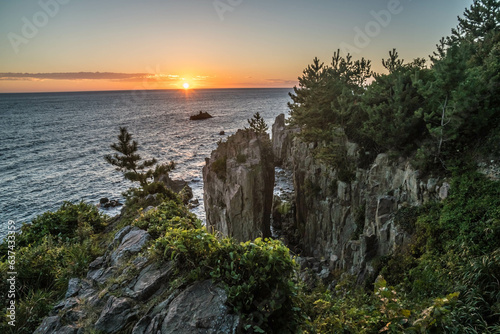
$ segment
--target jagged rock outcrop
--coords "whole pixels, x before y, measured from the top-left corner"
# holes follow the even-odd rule
[[[287,128],[285,121],[285,114],[281,114],[276,117],[274,124],[272,126],[272,142],[273,152],[275,160],[275,164],[278,166],[286,166],[290,164],[292,144],[293,135],[300,130],[296,128]]]
[[[297,138],[279,132],[288,131],[280,125],[274,135],[273,146],[284,161],[290,161],[295,189],[295,224],[300,240],[299,250],[302,255],[327,259],[330,269],[342,269],[357,276],[360,280],[372,272],[371,261],[378,257],[389,254],[410,240],[408,233],[395,223],[394,216],[399,208],[420,205],[426,201],[443,199],[447,196],[449,185],[443,180],[430,178],[426,180],[421,179],[418,171],[412,168],[408,160],[391,158],[388,154],[379,154],[369,168],[355,168],[355,179],[350,182],[339,181],[339,171],[315,158],[313,153],[314,145],[305,143]],[[345,141],[345,151],[350,160],[359,161],[360,151],[357,144]],[[277,123],[283,124],[283,116],[278,116]],[[287,151],[289,155],[282,156]]]
[[[155,261],[142,255],[141,251],[148,246],[149,233],[136,227],[127,226],[117,232],[105,255],[98,258],[90,264],[86,278],[82,279],[73,278],[69,280],[68,287],[65,298],[55,306],[49,317],[45,318],[35,333],[40,334],[75,334],[93,331],[101,333],[165,334],[175,333],[184,334],[235,333],[239,324],[239,317],[230,313],[226,305],[227,297],[225,291],[210,280],[195,283],[184,288],[171,291],[170,281],[173,280],[174,266],[170,261]]]
[[[193,198],[193,193],[192,189],[186,181],[182,180],[176,180],[172,179],[168,173],[164,173],[166,174],[162,174],[155,178],[155,182],[162,182],[165,186],[181,196],[182,200],[183,200],[184,204],[187,204],[189,200]]]
[[[219,144],[218,148],[214,150],[203,168],[204,192],[204,201],[208,228],[241,241],[253,240],[258,237],[270,237],[270,218],[273,196],[274,174],[274,166],[271,145],[268,135],[260,135],[250,130],[240,130],[235,134],[229,137],[227,141]]]

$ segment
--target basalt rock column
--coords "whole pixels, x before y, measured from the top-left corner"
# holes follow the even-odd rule
[[[274,178],[274,165],[271,144],[268,134],[258,134],[251,130],[240,130],[235,134],[230,136],[226,142],[220,143],[217,149],[212,152],[203,169],[204,191],[204,200],[208,230],[216,231],[240,241],[252,240],[258,237],[270,237],[270,218],[273,194]]]

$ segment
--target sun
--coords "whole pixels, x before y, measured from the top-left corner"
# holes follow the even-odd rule
[[[186,83],[182,83],[184,84],[182,85],[184,89],[188,89],[190,87],[189,83],[185,82]]]

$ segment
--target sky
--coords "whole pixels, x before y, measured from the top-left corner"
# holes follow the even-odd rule
[[[340,49],[343,56],[349,51],[355,59],[366,58],[372,60],[372,70],[383,73],[381,62],[394,47],[406,61],[431,55],[441,37],[448,36],[465,9],[472,4],[472,0],[206,0],[23,0],[21,1],[0,1],[0,92],[33,92],[154,89],[183,89],[183,84],[192,88],[245,88],[278,87],[290,88],[296,85],[303,70],[316,57],[328,64],[335,51]]]

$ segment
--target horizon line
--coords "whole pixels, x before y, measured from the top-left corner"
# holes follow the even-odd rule
[[[209,90],[232,90],[255,89],[293,89],[293,87],[220,87],[216,88],[191,88],[187,89],[181,88],[175,88],[153,89],[121,89],[99,90],[91,90],[69,91],[29,91],[7,92],[0,92],[0,94],[33,94],[56,93],[88,93],[95,92],[93,93],[102,92],[123,92],[146,91],[184,91]]]

